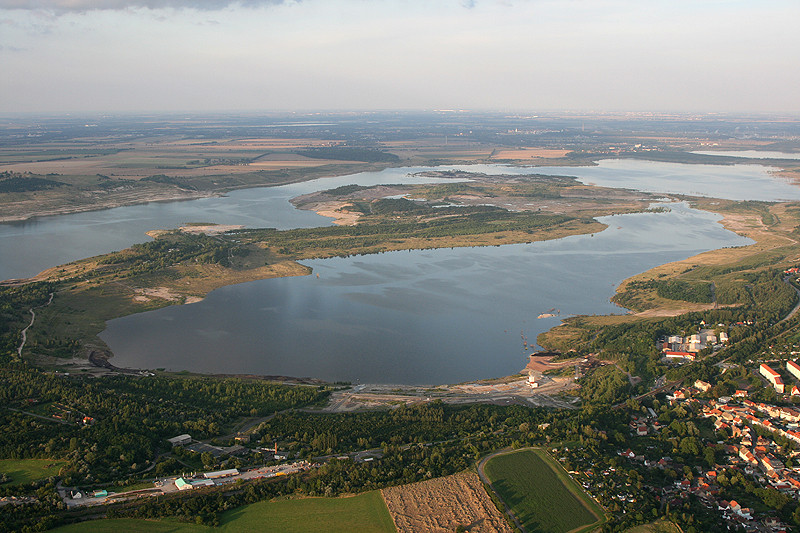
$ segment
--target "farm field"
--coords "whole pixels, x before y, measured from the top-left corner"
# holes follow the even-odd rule
[[[486,492],[477,475],[473,472],[469,471],[442,478],[433,479],[408,485],[386,488],[382,492],[398,533],[431,532],[453,532],[458,526],[462,526],[472,533],[512,532],[511,529]]]
[[[490,158],[497,160],[518,160],[541,159],[558,159],[563,158],[571,151],[564,149],[553,149],[531,148],[522,148],[514,150],[497,150]]]
[[[219,195],[233,189],[279,185],[317,178],[386,168],[387,163],[348,158],[333,152],[324,157],[315,152],[330,147],[335,141],[320,139],[272,138],[229,138],[216,136],[213,140],[184,134],[157,135],[134,139],[116,134],[87,140],[79,137],[73,141],[16,143],[0,147],[0,180],[5,180],[6,187],[0,191],[0,203],[3,207],[0,222],[24,220],[37,216],[65,214],[159,201],[187,200]],[[23,183],[31,178],[39,184]]]
[[[548,457],[544,451],[533,449],[527,449],[493,457],[485,463],[484,469],[495,490],[511,509],[523,527],[530,532],[545,532],[562,533],[583,531],[598,526],[602,518],[602,511],[563,470]]]
[[[27,483],[57,475],[65,462],[47,459],[23,459],[19,460],[11,459],[6,460],[0,460],[0,473],[6,474],[10,480],[2,486]]]
[[[220,526],[216,528],[168,520],[152,520],[120,519],[91,521],[55,529],[58,533],[117,533],[122,530],[128,533],[198,533],[215,531],[220,533],[247,532],[303,533],[310,531],[321,533],[346,533],[354,531],[366,533],[392,533],[396,531],[380,492],[372,491],[355,496],[338,498],[311,498],[282,500],[252,504],[222,514]]]

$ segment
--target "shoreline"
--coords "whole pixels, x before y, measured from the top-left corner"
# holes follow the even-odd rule
[[[704,199],[698,202],[692,202],[694,208],[715,213],[721,217],[717,222],[730,231],[751,238],[755,243],[739,248],[750,249],[754,246],[759,247],[750,253],[761,251],[779,246],[774,239],[786,239],[797,245],[797,242],[783,235],[774,233],[766,227],[752,227],[746,215],[727,213],[722,210],[714,210],[714,199]],[[174,293],[166,287],[150,287],[138,290],[134,300],[145,302],[155,299],[165,300],[165,306],[178,304],[185,305],[201,301],[205,298],[184,294]],[[350,203],[336,200],[299,207],[312,210],[324,217],[334,218],[333,223],[339,225],[352,225],[357,223],[360,213],[343,213],[338,210]],[[721,260],[726,258],[730,260],[731,254],[738,255],[742,252],[720,248],[701,253],[681,261],[666,263],[630,277],[620,282],[615,289],[615,295],[633,279],[672,265],[696,262],[698,257],[718,254]],[[684,304],[682,308],[665,308],[642,311],[638,313],[630,313],[635,318],[675,316],[686,312],[701,310],[690,305],[688,309]],[[223,226],[189,226],[180,229],[184,231],[199,233],[215,229],[222,231],[230,228]],[[282,273],[275,276],[257,275],[253,277],[248,276],[232,283],[224,283],[214,288],[270,277],[285,277],[287,273]],[[40,278],[47,272],[59,268],[54,267],[44,271],[30,280]],[[94,206],[91,210],[103,210],[111,207],[103,206]],[[494,244],[476,243],[469,246],[489,246]],[[153,201],[176,201],[173,197]],[[211,193],[200,197],[218,196],[218,193]],[[257,185],[244,188],[254,188],[273,185]],[[757,237],[765,238],[772,243],[760,241]],[[178,198],[177,201],[195,199],[197,198]],[[548,334],[560,324],[547,329]],[[206,375],[228,375],[226,374],[202,374]],[[300,275],[309,275],[309,271]],[[546,237],[540,240],[551,240]],[[542,344],[543,348],[548,349],[546,345]],[[52,213],[54,215],[67,213]]]
[[[658,162],[663,162],[657,155],[648,153],[625,156],[618,154],[594,154],[594,158],[587,160],[573,160],[567,157],[563,157],[541,161],[536,159],[511,159],[503,161],[457,160],[433,164],[421,161],[402,161],[392,164],[360,163],[365,168],[353,169],[329,168],[315,175],[314,169],[319,171],[319,167],[309,168],[306,174],[277,183],[257,183],[238,185],[233,185],[216,190],[198,191],[178,190],[143,192],[139,197],[95,199],[96,203],[89,205],[75,205],[56,207],[39,206],[35,205],[27,213],[12,215],[0,215],[0,224],[11,224],[37,218],[81,213],[160,202],[186,201],[223,196],[232,191],[244,189],[280,186],[374,170],[378,171],[387,169],[421,165],[435,167],[453,165],[497,164],[528,168],[545,173],[548,167],[586,167],[597,166],[598,161],[605,159],[617,160],[636,159]],[[800,167],[787,168],[779,163],[796,162],[800,165],[800,160],[782,160],[774,161],[759,159],[737,158],[741,160],[726,164],[748,164],[775,167],[768,172],[777,179],[787,180],[796,185],[800,185]],[[673,161],[679,163],[694,164],[690,161]],[[724,165],[722,162],[700,164]],[[324,214],[331,219],[338,216]],[[86,191],[92,194],[100,191]],[[349,225],[349,221],[341,223]]]
[[[135,289],[132,297],[133,301],[144,304],[158,300],[162,301],[160,306],[185,305],[202,301],[209,291],[204,291],[203,296],[195,296],[177,291],[173,288],[159,286]],[[239,279],[220,279],[224,284],[214,286],[211,290],[248,281],[273,277],[284,277],[288,275],[308,275],[312,273],[304,267],[303,272],[295,272],[289,273],[285,271],[279,272],[273,271],[270,276],[267,272],[254,273],[254,276],[244,276]],[[634,276],[620,282],[615,291],[618,292]],[[190,229],[205,230],[206,226],[194,226]],[[548,329],[546,333],[559,326],[559,324]],[[474,244],[482,247],[489,246],[486,244]],[[210,226],[214,228],[224,228],[224,226]],[[216,372],[202,375],[218,375]],[[719,250],[713,250],[705,253],[712,253]],[[302,267],[302,264],[295,261],[291,263],[296,263]],[[720,219],[717,223],[722,223],[724,219]],[[660,268],[665,265],[660,265],[654,268]],[[691,257],[683,261],[691,261]],[[109,357],[113,357],[113,353],[109,353]],[[546,350],[548,345],[542,345]],[[643,274],[639,272],[636,276]]]
[[[27,221],[35,218],[66,215],[126,207],[159,202],[170,202],[187,201],[226,196],[230,192],[243,189],[266,188],[276,187],[320,179],[329,178],[369,171],[379,171],[388,168],[400,168],[406,164],[392,165],[378,165],[365,163],[357,169],[330,168],[325,171],[320,172],[317,166],[317,174],[311,169],[306,173],[298,177],[293,177],[284,181],[272,183],[249,183],[241,185],[233,185],[215,190],[197,191],[191,191],[176,188],[166,191],[145,191],[138,195],[114,198],[96,198],[94,203],[89,205],[81,204],[49,208],[45,205],[34,205],[28,212],[21,214],[0,216],[0,224],[10,224]],[[51,198],[50,201],[59,201],[59,198]],[[1,202],[0,207],[6,207]],[[90,193],[99,191],[87,191]]]
[[[706,251],[684,259],[662,264],[623,280],[615,290],[615,295],[620,294],[627,284],[637,279],[646,277],[653,278],[667,271],[682,267],[686,268],[695,266],[704,259],[708,260],[708,264],[716,264],[723,260],[732,261],[736,255],[746,256],[780,247],[780,243],[768,242],[762,237],[770,235],[774,238],[784,239],[797,246],[799,242],[784,235],[777,235],[768,231],[765,227],[755,227],[749,226],[745,215],[728,213],[713,210],[711,205],[700,205],[694,204],[693,208],[717,214],[722,217],[716,222],[721,225],[727,230],[754,241],[747,245],[729,248],[725,247]],[[684,313],[704,311],[714,309],[716,304],[707,304],[682,302],[681,307],[659,308],[648,309],[636,312],[632,311],[627,312],[631,316],[645,318],[665,318],[677,316]],[[721,308],[730,307],[729,305],[717,305]],[[775,202],[776,206],[788,202]]]
[[[357,224],[362,214],[357,212],[342,210],[345,206],[349,206],[353,203],[344,201],[335,201],[330,201],[307,205],[300,208],[310,210],[321,216],[334,219],[331,223],[341,226],[352,226]]]
[[[32,212],[21,215],[0,216],[0,224],[10,224],[28,221],[33,219],[46,217],[68,215],[113,209],[153,203],[159,203],[189,201],[208,198],[225,196],[226,192],[209,192],[190,195],[174,195],[160,196],[158,195],[145,197],[140,200],[103,202],[93,205],[78,205]]]

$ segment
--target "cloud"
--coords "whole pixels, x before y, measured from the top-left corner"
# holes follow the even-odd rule
[[[130,8],[142,8],[154,10],[167,8],[178,9],[190,9],[206,11],[220,10],[229,7],[257,7],[282,4],[285,0],[0,0],[0,9],[13,10],[43,11],[57,13],[79,13],[103,10],[124,10]]]

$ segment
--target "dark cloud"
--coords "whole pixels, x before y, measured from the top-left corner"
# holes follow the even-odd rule
[[[285,0],[0,0],[0,9],[13,10],[45,11],[56,13],[77,13],[102,10],[123,10],[129,8],[161,9],[165,8],[180,9],[190,9],[208,11],[223,9],[231,6],[256,7],[282,4]]]

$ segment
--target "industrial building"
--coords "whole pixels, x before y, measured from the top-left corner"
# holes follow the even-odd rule
[[[207,479],[215,479],[233,476],[238,475],[239,473],[238,469],[234,468],[235,469],[230,469],[218,471],[208,472],[202,475]]]
[[[192,442],[192,437],[188,434],[183,434],[166,440],[172,445],[170,446],[183,446]]]

